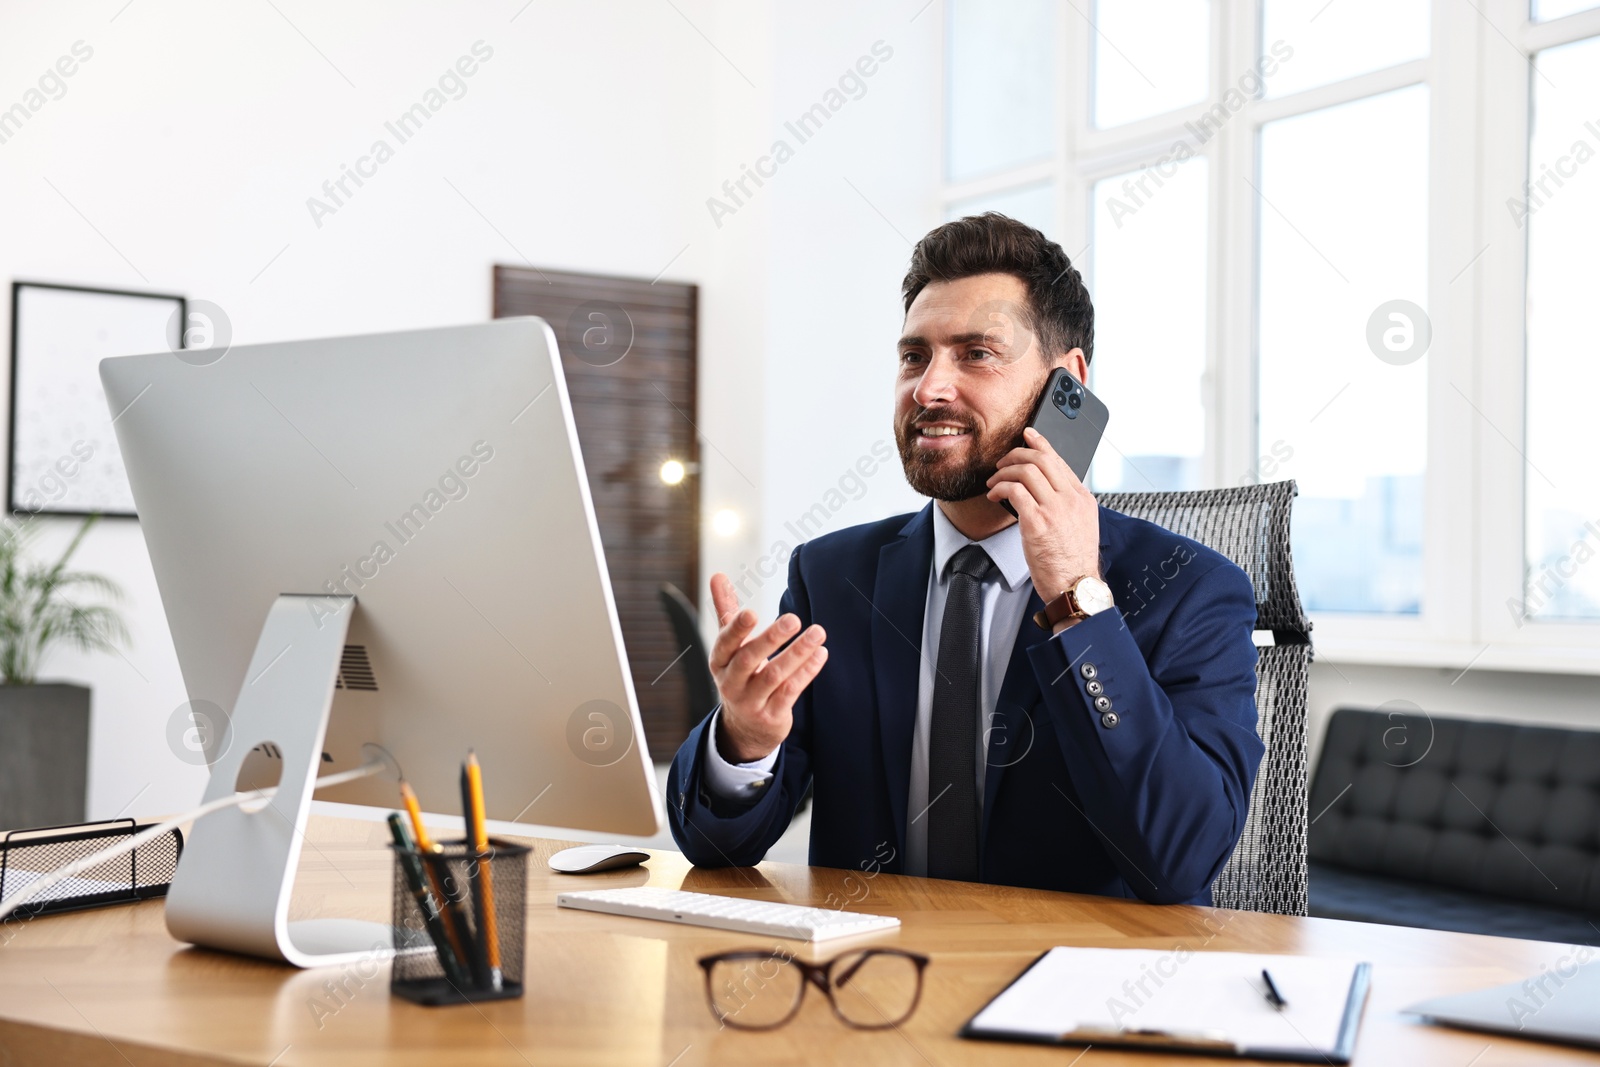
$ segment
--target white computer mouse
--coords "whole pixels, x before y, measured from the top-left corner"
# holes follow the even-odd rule
[[[632,847],[601,844],[594,844],[574,847],[553,854],[548,861],[549,867],[555,872],[569,874],[589,874],[635,866],[650,858],[649,853]]]

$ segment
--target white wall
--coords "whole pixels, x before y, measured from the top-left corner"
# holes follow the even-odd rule
[[[761,311],[742,309],[736,342],[746,363],[723,365],[724,381],[701,375],[704,418],[736,417],[724,404],[741,405],[737,418],[755,430],[754,437],[724,436],[708,421],[702,455],[712,470],[738,468],[716,486],[707,481],[707,511],[730,505],[749,519],[734,538],[707,537],[706,572],[725,570],[765,619],[774,616],[785,581],[789,551],[799,540],[785,528],[821,504],[805,531],[809,536],[922,506],[905,482],[896,458],[862,479],[854,466],[875,446],[892,450],[892,385],[900,323],[899,283],[907,264],[912,241],[938,222],[939,46],[938,11],[919,2],[893,5],[776,5],[768,31],[776,43],[762,111],[725,143],[713,195],[735,211],[720,215],[715,230],[724,244],[759,246],[763,291]],[[720,188],[759,164],[773,174],[736,204]],[[806,127],[804,140],[790,126],[817,103],[838,106],[820,128]],[[709,294],[706,329],[714,328]]]
[[[81,39],[94,54],[0,151],[0,202],[7,204],[0,277],[186,294],[218,304],[231,319],[235,343],[479,321],[489,317],[491,265],[521,263],[696,282],[701,286],[701,478],[705,515],[732,506],[746,521],[733,538],[706,537],[702,572],[758,565],[782,523],[804,512],[889,430],[898,284],[910,248],[846,183],[848,178],[912,240],[936,221],[938,18],[922,5],[752,4],[729,0],[540,0],[468,5],[378,3],[235,5],[201,3],[52,5],[0,1],[0,107],[10,107],[36,77]],[[124,656],[53,655],[42,674],[94,688],[90,816],[157,813],[189,806],[203,788],[203,774],[168,751],[164,727],[186,697],[137,523],[109,519],[88,540],[77,563],[112,575],[127,588],[133,644]],[[731,215],[715,219],[706,202],[786,136],[782,123],[812,106],[880,39],[894,53],[818,134]],[[412,140],[398,146],[384,128],[481,39],[494,53]],[[831,514],[829,529],[917,506],[894,463],[867,480],[868,491]],[[306,203],[383,136],[395,155],[318,226]],[[782,579],[749,588],[770,615]],[[71,526],[48,519],[44,549],[63,542]]]
[[[790,528],[810,536],[922,507],[925,502],[906,485],[894,447],[892,421],[896,350],[903,314],[899,292],[913,243],[941,221],[937,197],[940,168],[940,4],[858,5],[847,17],[825,24],[798,5],[783,5],[778,35],[787,45],[780,57],[777,118],[791,124],[826,95],[861,58],[893,54],[863,81],[865,88],[797,150],[773,186],[772,301],[764,426],[769,487],[764,502],[766,540],[751,547],[757,572],[778,565],[776,576],[760,586],[763,615],[774,614],[786,574],[787,550],[800,540]],[[872,474],[863,478],[857,466],[865,457]],[[774,136],[791,137],[775,123]]]
[[[722,60],[669,4],[539,1],[520,13],[521,0],[493,5],[307,4],[263,5],[168,4],[6,5],[0,11],[0,62],[6,106],[78,39],[89,43],[94,55],[0,152],[0,199],[6,206],[0,277],[179,292],[221,305],[241,342],[481,321],[489,316],[491,265],[529,260],[544,266],[696,281],[717,258],[716,242],[704,237],[668,267],[681,246],[705,229],[702,201],[711,182]],[[94,688],[90,814],[150,813],[189,806],[203,787],[202,773],[168,751],[163,727],[185,696],[138,526],[112,519],[93,534],[78,562],[117,577],[128,589],[134,644],[125,657],[60,654],[47,663],[44,676],[82,681]],[[480,39],[494,52],[451,100],[333,215],[315,226],[305,202],[384,134],[383,124],[413,102]],[[715,27],[716,3],[676,0],[683,13],[701,27]],[[707,373],[713,377],[725,342],[708,330]]]

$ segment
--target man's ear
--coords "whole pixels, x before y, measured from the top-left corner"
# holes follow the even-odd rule
[[[1065,353],[1057,354],[1052,362],[1052,368],[1064,367],[1081,383],[1087,383],[1088,373],[1088,364],[1082,349],[1076,347]]]

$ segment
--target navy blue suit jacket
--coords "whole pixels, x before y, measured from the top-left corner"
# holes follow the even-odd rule
[[[1210,888],[1242,831],[1263,746],[1256,732],[1253,587],[1245,573],[1221,554],[1158,526],[1101,508],[1101,569],[1118,605],[1052,637],[1030,620],[1042,603],[1035,592],[1016,638],[990,731],[982,810],[980,871],[985,882],[1176,903],[1211,903]],[[703,866],[755,865],[784,832],[808,783],[814,783],[809,860],[817,866],[902,872],[921,637],[933,547],[931,505],[919,513],[846,529],[801,545],[792,555],[782,609],[826,628],[830,659],[798,701],[769,786],[754,802],[732,803],[707,793],[701,774],[710,716],[693,730],[675,757],[667,782],[672,833],[690,861]],[[1095,709],[1084,668],[1090,663],[1115,716]]]

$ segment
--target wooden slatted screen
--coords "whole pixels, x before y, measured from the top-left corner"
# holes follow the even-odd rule
[[[672,582],[694,599],[698,592],[699,513],[698,477],[692,472],[675,487],[662,482],[662,463],[676,458],[694,472],[699,460],[696,431],[697,286],[521,267],[496,266],[494,272],[494,317],[537,315],[547,320],[556,334],[650,752],[655,760],[669,759],[692,725],[678,647],[656,595],[662,581]]]

